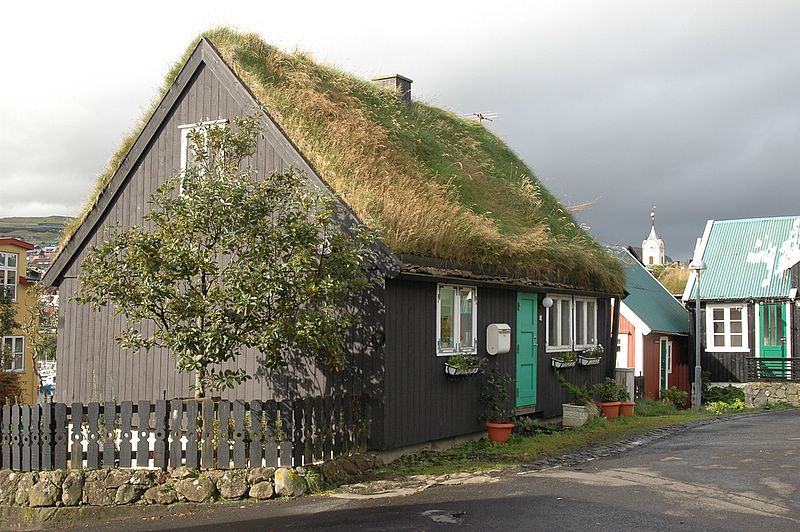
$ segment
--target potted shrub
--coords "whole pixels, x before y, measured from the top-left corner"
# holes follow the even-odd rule
[[[576,353],[570,351],[564,353],[559,356],[554,356],[551,360],[552,366],[557,369],[574,367],[577,363],[577,357]]]
[[[619,414],[619,408],[620,404],[619,397],[619,387],[615,380],[607,377],[600,383],[595,384],[592,389],[593,393],[599,400],[598,404],[603,414],[607,419],[612,420],[616,419]]]
[[[599,364],[601,362],[604,351],[603,345],[599,344],[595,346],[582,352],[578,356],[578,363],[583,366],[591,366]]]
[[[569,396],[569,403],[562,404],[563,413],[562,416],[562,425],[565,427],[572,427],[576,428],[582,426],[590,417],[594,417],[597,413],[590,400],[590,389],[586,386],[578,386],[571,383],[558,371],[555,372],[562,387]]]
[[[620,400],[619,413],[620,416],[633,416],[635,408],[635,402],[630,400],[630,395],[627,388],[623,385],[618,385],[619,399]]]
[[[458,354],[449,357],[445,363],[444,369],[446,374],[452,376],[460,376],[476,374],[479,370],[483,361],[483,359],[473,355]]]
[[[504,444],[510,436],[513,426],[508,405],[508,386],[511,381],[510,376],[504,371],[496,367],[484,373],[484,377],[480,397],[484,407],[481,419],[485,423],[490,443],[495,444]]]

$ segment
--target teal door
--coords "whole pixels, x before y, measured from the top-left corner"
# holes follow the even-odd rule
[[[761,305],[761,358],[786,358],[787,354],[786,347],[786,322],[783,303],[766,303]],[[785,369],[783,361],[776,361],[772,362],[764,362],[764,365],[775,372],[776,376],[783,376]]]
[[[536,402],[537,358],[538,296],[534,294],[518,292],[517,297],[516,338],[516,407],[533,406]]]
[[[660,386],[663,390],[668,388],[668,375],[670,370],[671,358],[669,355],[670,344],[667,338],[661,336],[660,341],[660,359],[661,361],[660,365],[661,369],[660,374]]]

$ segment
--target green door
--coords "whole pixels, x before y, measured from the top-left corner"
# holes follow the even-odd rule
[[[665,337],[660,337],[660,386],[663,390],[668,388],[668,376],[671,370],[672,359],[671,354],[671,342]]]
[[[516,340],[516,407],[533,406],[536,402],[537,360],[537,328],[538,324],[537,315],[538,296],[535,294],[518,292],[517,297]]]
[[[761,329],[761,347],[760,356],[763,358],[786,358],[787,354],[786,349],[786,322],[783,303],[766,303],[761,305],[760,321]],[[775,372],[775,376],[785,376],[785,371],[784,362],[780,361],[773,362],[764,362],[764,365]]]

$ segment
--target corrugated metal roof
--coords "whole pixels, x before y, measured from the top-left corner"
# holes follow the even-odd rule
[[[656,332],[688,334],[688,312],[678,300],[646,270],[644,266],[624,248],[614,247],[609,246],[609,251],[623,266],[626,276],[626,289],[630,294],[622,301],[649,327]]]
[[[702,256],[707,268],[701,275],[701,299],[788,298],[791,287],[790,268],[800,260],[800,217],[796,216],[713,221]],[[691,290],[691,298],[696,298],[695,285]]]

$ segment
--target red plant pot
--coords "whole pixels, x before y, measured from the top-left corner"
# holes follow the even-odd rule
[[[484,422],[488,432],[489,443],[501,445],[506,443],[510,436],[513,428],[513,423]]]
[[[619,416],[620,410],[620,402],[617,401],[613,402],[601,402],[597,403],[601,410],[603,415],[609,420],[615,420]]]
[[[621,402],[619,408],[619,416],[633,416],[634,414],[635,402]]]

